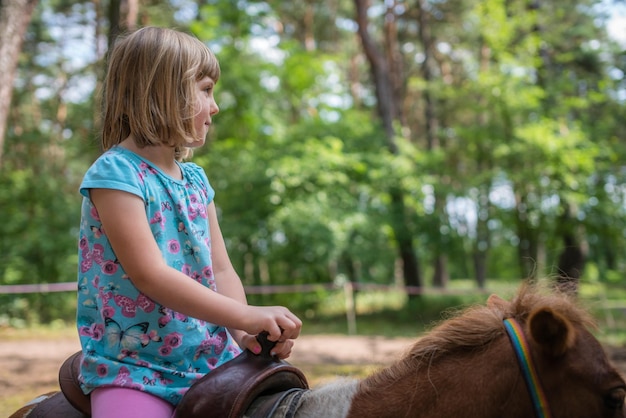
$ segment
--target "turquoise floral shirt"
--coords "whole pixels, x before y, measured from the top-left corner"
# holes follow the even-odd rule
[[[83,198],[80,229],[77,324],[83,352],[80,380],[84,392],[88,393],[100,386],[118,386],[138,389],[156,395],[176,405],[187,390],[194,382],[219,365],[237,356],[240,350],[225,328],[183,315],[157,303],[139,291],[124,271],[111,247],[96,210],[89,198],[89,190],[93,188],[117,189],[139,196],[144,201],[146,216],[156,241],[167,264],[217,292],[212,270],[210,233],[207,217],[207,206],[215,196],[203,170],[194,163],[179,163],[183,176],[182,180],[174,179],[136,154],[118,145],[104,153],[88,170],[80,187]]]

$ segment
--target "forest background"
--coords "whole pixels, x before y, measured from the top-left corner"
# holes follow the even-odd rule
[[[424,289],[448,289],[461,282],[479,290],[532,278],[552,277],[557,283],[602,286],[604,296],[624,287],[626,260],[626,43],[607,34],[609,14],[626,4],[623,0],[294,0],[290,1],[220,0],[0,0],[0,285],[70,282],[76,280],[80,197],[77,191],[82,175],[99,154],[100,90],[108,49],[117,35],[148,24],[186,30],[207,43],[218,56],[223,71],[215,93],[220,108],[206,146],[194,153],[193,161],[204,167],[217,194],[216,200],[230,255],[246,286],[371,284],[395,286],[417,299]],[[73,318],[75,295],[71,293],[0,295],[0,324],[31,323]],[[311,311],[319,307],[320,293],[288,294],[289,304]]]

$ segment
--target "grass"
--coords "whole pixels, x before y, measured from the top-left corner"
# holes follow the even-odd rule
[[[74,324],[61,321],[59,321],[50,325],[42,325],[40,324],[27,326],[18,328],[7,326],[0,326],[0,341],[16,341],[37,338],[37,339],[46,341],[64,338],[79,338]]]

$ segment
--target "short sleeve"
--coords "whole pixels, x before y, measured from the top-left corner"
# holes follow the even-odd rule
[[[143,184],[141,170],[134,161],[128,159],[122,154],[109,151],[98,158],[86,173],[80,186],[80,192],[84,197],[89,197],[89,189],[100,188],[124,191],[138,196],[143,198],[144,196],[141,185]]]

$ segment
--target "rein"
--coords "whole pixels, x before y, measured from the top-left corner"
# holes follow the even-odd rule
[[[531,357],[530,349],[523,332],[521,325],[513,318],[504,319],[504,324],[519,363],[521,369],[529,392],[531,396],[532,401],[537,418],[552,418],[549,408],[546,395],[542,387]]]

